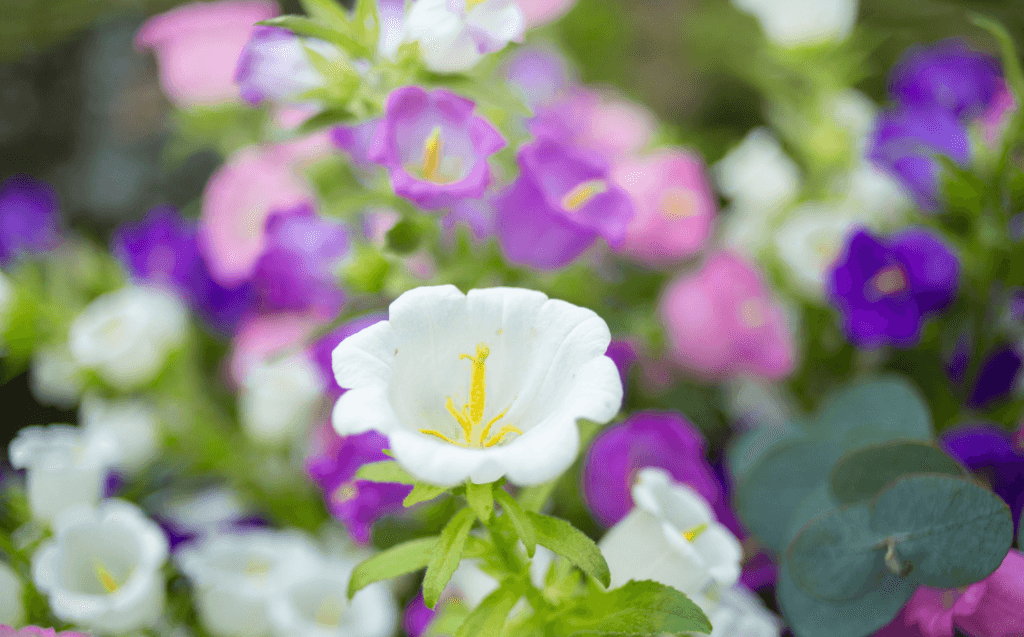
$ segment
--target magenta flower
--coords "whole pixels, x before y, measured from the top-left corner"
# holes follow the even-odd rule
[[[69,631],[56,632],[54,628],[45,628],[34,626],[27,626],[20,629],[16,629],[5,625],[0,625],[0,637],[91,637],[88,633]]]
[[[685,275],[670,282],[662,295],[659,312],[666,331],[670,355],[677,364],[709,379],[726,379],[744,373],[767,378],[780,378],[790,373],[794,365],[794,346],[785,314],[777,304],[761,276],[753,266],[739,256],[726,252],[718,252],[709,257],[698,272]]]
[[[498,238],[507,259],[513,263],[545,269],[555,269],[570,263],[599,238],[603,238],[613,247],[621,246],[626,236],[627,227],[634,214],[628,195],[610,180],[607,164],[597,155],[547,139],[541,139],[521,147],[518,156],[521,173],[518,179],[496,199]]]
[[[573,77],[567,60],[559,51],[550,45],[540,44],[530,44],[521,46],[509,55],[504,65],[504,78],[520,95],[531,109],[535,110],[550,106],[567,94]]]
[[[304,349],[303,344],[317,328],[330,320],[331,316],[312,312],[304,313],[288,313],[266,314],[254,316],[241,325],[234,337],[227,367],[227,380],[234,387],[241,387],[247,376],[261,363],[272,357]],[[333,374],[329,374],[324,377],[325,383],[329,380],[333,383]]]
[[[480,197],[490,182],[491,173],[488,158],[508,145],[500,133],[486,119],[474,114],[474,102],[443,89],[428,92],[416,85],[393,90],[386,100],[384,116],[378,122],[367,156],[369,160],[388,168],[395,193],[412,201],[423,208],[432,210],[448,207],[463,199]],[[336,133],[334,143],[340,143]]]
[[[0,265],[7,265],[25,255],[45,252],[56,247],[60,240],[58,199],[55,190],[47,183],[19,173],[6,179],[0,185]]]
[[[625,242],[618,251],[645,263],[655,266],[672,264],[696,253],[702,248],[709,235],[717,203],[708,181],[702,161],[697,157],[681,149],[669,149],[650,156],[624,158],[613,167],[613,178],[631,197],[636,214],[628,226]]]

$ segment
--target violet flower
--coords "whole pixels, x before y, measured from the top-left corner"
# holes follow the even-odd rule
[[[346,298],[338,285],[338,269],[349,251],[350,239],[348,230],[342,223],[316,215],[309,205],[301,205],[296,208],[272,213],[267,219],[265,233],[265,247],[257,262],[252,280],[264,310],[296,310],[313,309],[326,312],[336,312]]]
[[[421,590],[417,595],[408,605],[404,611],[402,625],[403,629],[409,637],[420,637],[424,634],[438,612],[425,606]]]
[[[853,233],[830,274],[828,288],[829,301],[842,313],[844,331],[853,344],[863,347],[876,347],[889,344],[906,348],[917,342],[924,318],[949,304],[957,294],[959,265],[956,257],[942,241],[928,231],[912,228],[886,238],[880,238],[863,229]]]
[[[512,263],[546,269],[554,269],[567,265],[599,238],[603,238],[613,247],[621,246],[626,236],[627,227],[634,214],[631,202],[627,194],[610,180],[607,164],[597,155],[544,138],[521,147],[518,156],[521,173],[518,179],[496,199],[498,238],[507,259]]]
[[[889,92],[902,106],[917,110],[942,109],[962,121],[975,118],[985,112],[1003,87],[1002,72],[999,62],[995,58],[970,49],[963,40],[950,39],[925,47],[916,47],[909,50],[893,69],[889,85]]]
[[[941,447],[973,472],[982,476],[990,484],[993,491],[1007,502],[1011,509],[1015,528],[1019,528],[1021,513],[1024,508],[1024,450],[1017,445],[1012,434],[992,425],[975,424],[955,428],[944,432],[940,437],[939,442]]]
[[[491,173],[488,158],[505,147],[508,143],[489,122],[474,113],[474,102],[443,89],[437,89],[429,92],[417,86],[409,86],[393,90],[386,100],[384,116],[378,120],[367,154],[367,159],[388,168],[395,193],[410,200],[423,208],[432,210],[448,207],[463,199],[480,197],[490,182]],[[344,141],[336,131],[334,138],[336,144],[343,145]]]
[[[318,340],[312,348],[312,357],[319,369],[329,388],[330,395],[335,399],[345,392],[338,385],[334,377],[332,365],[332,353],[342,340],[382,320],[387,320],[387,314],[373,313],[353,319],[340,326]]]
[[[242,99],[254,106],[266,100],[283,102],[301,99],[302,94],[325,84],[325,79],[309,60],[305,46],[328,59],[339,56],[339,50],[329,43],[313,38],[300,38],[288,30],[276,27],[256,26],[242,52],[234,78],[239,87]]]
[[[42,253],[54,248],[60,242],[59,211],[56,191],[48,184],[24,174],[16,174],[0,183],[0,265],[7,266],[22,256]]]

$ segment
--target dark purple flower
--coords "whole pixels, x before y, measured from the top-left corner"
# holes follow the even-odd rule
[[[1006,501],[1012,510],[1015,527],[1019,526],[1021,513],[1024,508],[1024,453],[1015,443],[1013,434],[991,425],[977,424],[958,427],[947,431],[941,435],[939,440],[940,446],[972,471],[984,477],[991,486],[994,492]]]
[[[977,380],[969,398],[969,405],[975,407],[983,407],[1007,395],[1013,388],[1018,374],[1022,366],[1022,359],[1019,353],[1013,347],[1005,346],[999,348],[989,356],[980,369]]]
[[[555,269],[568,264],[600,237],[616,248],[625,240],[627,226],[634,213],[629,196],[609,179],[607,164],[597,155],[544,138],[522,147],[517,155],[522,174],[496,201],[498,237],[506,257],[513,263],[545,269]]]
[[[624,388],[628,388],[628,384],[630,372],[633,366],[637,361],[639,357],[635,343],[630,339],[613,339],[609,345],[605,354],[615,362],[617,368]]]
[[[891,96],[905,107],[915,110],[940,109],[963,121],[973,119],[986,111],[1003,86],[1001,66],[995,58],[970,49],[964,41],[952,38],[930,46],[911,48],[893,69],[889,89]]]
[[[611,526],[626,516],[633,507],[631,489],[640,469],[646,467],[659,467],[667,470],[676,481],[687,484],[698,492],[718,511],[725,506],[722,490],[712,469],[705,459],[705,441],[703,435],[679,413],[664,411],[644,411],[635,413],[625,421],[602,432],[594,441],[587,452],[582,477],[583,494],[590,511],[602,525]]]
[[[410,637],[420,637],[427,629],[429,625],[436,615],[436,611],[430,609],[426,607],[423,598],[422,592],[419,592],[406,608],[403,615],[402,626],[406,633]]]
[[[338,268],[349,251],[350,237],[347,228],[339,222],[316,215],[310,207],[304,205],[295,209],[273,213],[267,220],[265,233],[266,245],[256,265],[252,280],[264,310],[296,310],[313,309],[335,313],[344,301],[344,294],[338,286]]]
[[[959,275],[959,266],[956,256],[936,236],[924,230],[912,228],[886,238],[880,238],[863,229],[854,232],[834,266],[829,278],[828,292],[831,303],[842,313],[844,330],[852,343],[864,347],[875,347],[888,344],[903,347],[911,346],[918,340],[922,324],[927,314],[940,310],[955,298]]]
[[[338,54],[338,49],[319,39],[300,38],[288,30],[276,27],[256,26],[241,53],[234,79],[239,86],[241,97],[247,102],[254,105],[266,100],[283,101],[299,99],[303,93],[323,85],[324,77],[312,66],[304,47],[308,47],[329,59]]]
[[[60,241],[59,208],[56,192],[50,185],[24,174],[16,174],[0,183],[0,265],[7,265],[24,255],[41,253],[56,247]]]
[[[337,384],[334,378],[332,363],[332,353],[342,340],[382,320],[387,320],[387,315],[374,313],[362,316],[345,323],[317,341],[312,348],[312,358],[317,365],[328,385],[330,394],[336,398],[344,391]]]
[[[948,112],[934,108],[929,110],[891,109],[880,114],[870,140],[869,159],[876,165],[890,173],[905,185],[921,208],[934,211],[938,206],[937,195],[939,184],[939,164],[934,155],[945,155],[961,165],[966,165],[971,158],[966,126]]]
[[[388,168],[395,193],[410,200],[425,209],[438,209],[448,207],[460,200],[480,197],[489,184],[491,175],[488,158],[505,147],[508,143],[489,122],[474,113],[474,102],[443,89],[428,92],[416,85],[393,90],[386,100],[384,117],[378,122],[368,154],[370,160]],[[336,131],[334,138],[336,144],[343,144]]]
[[[401,503],[411,490],[410,485],[371,482],[352,479],[363,464],[390,459],[382,452],[388,445],[387,438],[374,431],[343,437],[336,434],[331,426],[327,424],[317,429],[313,443],[312,454],[306,459],[306,470],[311,479],[322,489],[330,513],[345,525],[349,533],[356,541],[364,544],[370,541],[370,534],[373,523],[382,516],[402,510]]]

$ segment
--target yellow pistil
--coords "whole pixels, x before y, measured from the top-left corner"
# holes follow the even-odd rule
[[[314,618],[317,624],[327,627],[337,627],[342,617],[343,609],[334,598],[324,598],[319,605],[314,614]]]
[[[422,173],[425,179],[432,182],[440,182],[440,166],[443,147],[443,142],[441,138],[441,127],[436,127],[432,132],[425,142],[424,147]]]
[[[267,577],[271,570],[272,565],[265,560],[257,558],[251,558],[246,562],[245,572],[248,576],[261,579]]]
[[[466,0],[465,6],[467,11],[473,9],[474,7],[487,1],[488,0]]]
[[[119,589],[120,585],[113,576],[111,572],[106,567],[99,559],[94,559],[94,568],[97,578],[107,593],[114,593]]]
[[[420,432],[438,437],[446,442],[460,446],[478,448],[491,447],[500,443],[508,433],[522,434],[521,430],[511,425],[503,425],[495,435],[490,435],[491,428],[499,420],[505,416],[511,405],[484,424],[483,417],[486,400],[486,360],[490,352],[485,343],[479,343],[475,355],[465,354],[460,355],[460,359],[469,359],[471,364],[470,401],[463,405],[461,410],[457,409],[451,397],[447,397],[445,407],[460,426],[463,439],[454,439],[437,430],[420,429]]]
[[[358,490],[355,485],[350,482],[346,482],[341,485],[334,491],[333,500],[338,503],[342,503],[350,501],[358,496]]]
[[[670,220],[676,220],[690,217],[695,215],[697,206],[694,195],[686,189],[673,187],[667,189],[661,197],[659,209],[663,217]]]
[[[603,193],[608,190],[608,186],[606,182],[600,179],[596,179],[581,183],[570,191],[562,198],[561,203],[563,208],[568,211],[576,211],[587,203],[595,196]]]
[[[708,527],[708,523],[701,523],[694,527],[684,532],[683,531],[683,536],[687,541],[692,542],[704,532]]]
[[[876,274],[873,280],[874,287],[877,291],[886,296],[903,291],[906,287],[906,279],[902,270],[897,266],[890,266],[885,268]]]

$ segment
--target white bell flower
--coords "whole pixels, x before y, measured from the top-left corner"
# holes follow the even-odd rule
[[[282,594],[293,581],[317,569],[318,551],[308,538],[298,533],[271,531],[253,531],[242,534],[221,534],[207,537],[178,551],[176,560],[180,568],[194,585],[196,607],[203,626],[216,637],[265,637],[272,633],[269,605]]]
[[[611,573],[611,588],[617,588],[632,580],[651,580],[673,587],[687,595],[708,614],[714,611],[722,591],[734,585],[740,579],[742,550],[738,540],[728,529],[716,521],[710,505],[694,490],[686,485],[674,482],[666,471],[651,467],[638,471],[638,481],[631,490],[636,506],[628,515],[609,530],[599,544]]]
[[[763,216],[779,210],[794,200],[800,190],[801,176],[798,167],[785,153],[775,136],[765,128],[758,128],[751,131],[740,144],[729,151],[723,159],[713,166],[713,172],[718,186],[722,193],[733,200],[734,208]]]
[[[27,494],[30,508],[34,518],[43,523],[50,523],[62,511],[79,504],[94,505],[100,500],[108,471],[117,460],[117,442],[105,432],[89,431],[69,425],[28,426],[20,430],[8,447],[9,457],[12,467],[27,470]]]
[[[63,345],[40,348],[34,352],[29,369],[29,388],[35,399],[42,404],[51,405],[63,408],[70,408],[78,402],[84,387],[84,381],[82,369],[72,355],[67,345]]]
[[[837,206],[819,202],[812,202],[796,207],[775,234],[775,242],[778,253],[794,285],[803,293],[812,299],[820,300],[824,297],[827,280],[833,264],[842,252],[846,238],[855,228],[866,224],[856,219],[852,218]]]
[[[713,627],[710,637],[779,637],[782,630],[782,622],[780,618],[765,608],[761,599],[743,585],[738,584],[722,592],[718,605],[709,618]]]
[[[54,538],[45,542],[32,557],[33,579],[37,588],[49,597],[50,608],[57,617],[95,632],[119,634],[154,626],[164,610],[166,583],[161,569],[168,556],[168,542],[162,530],[136,507],[125,501],[110,498],[95,507],[77,506],[62,513],[54,523]]]
[[[452,285],[416,288],[400,296],[390,306],[389,317],[342,341],[333,353],[333,369],[339,385],[349,390],[335,403],[333,425],[342,436],[374,429],[387,436],[396,461],[419,480],[448,487],[466,480],[482,484],[507,476],[512,483],[525,486],[552,480],[571,465],[579,448],[578,418],[605,423],[619,411],[623,389],[615,364],[604,354],[610,341],[609,327],[596,313],[530,290],[511,288],[477,289],[465,295]]]
[[[110,401],[106,400],[96,393],[89,393],[83,399],[79,409],[79,423],[87,431],[103,431],[117,442],[118,456],[115,466],[128,474],[136,474],[155,457],[160,443],[160,434],[157,416],[152,404],[140,399],[125,399]]]
[[[399,612],[394,596],[385,582],[379,582],[361,589],[350,602],[347,597],[347,589],[352,570],[359,561],[348,556],[335,556],[328,558],[319,555],[316,567],[296,577],[284,587],[283,591],[272,599],[269,610],[273,633],[278,637],[391,637],[397,628]]]
[[[183,343],[187,327],[187,312],[179,299],[170,292],[154,287],[129,286],[97,298],[75,318],[69,330],[69,348],[79,365],[92,369],[106,382],[117,389],[126,391],[140,387],[152,381],[162,369],[170,353]]]
[[[260,362],[245,376],[239,398],[239,416],[245,432],[254,440],[265,443],[274,444],[285,442],[312,423],[315,410],[325,389],[320,373],[308,357],[301,353],[280,360]]]
[[[26,614],[23,599],[23,585],[19,576],[6,562],[0,561],[0,624],[13,627],[23,625],[26,619]]]
[[[733,4],[739,9],[756,17],[768,39],[779,46],[790,48],[819,44],[830,41],[843,41],[850,35],[857,18],[858,0],[733,0]]]
[[[454,73],[468,70],[477,64],[485,54],[500,50],[512,41],[521,42],[525,31],[525,20],[522,12],[514,0],[415,0],[406,14],[404,26],[406,41],[418,41],[425,66],[433,71],[441,73]]]

